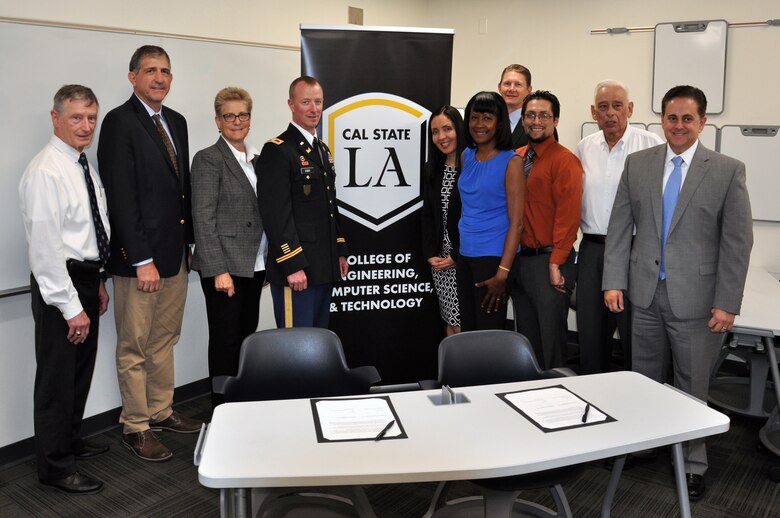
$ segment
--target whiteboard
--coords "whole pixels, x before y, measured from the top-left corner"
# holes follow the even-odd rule
[[[714,125],[706,124],[699,136],[700,141],[707,149],[718,151],[717,141],[718,133],[718,128]],[[652,123],[647,125],[647,130],[653,132],[666,141],[666,140],[661,123]]]
[[[780,204],[777,200],[777,195],[780,191],[780,138],[778,134],[779,126],[738,126],[726,125],[721,128],[720,152],[744,162],[746,166],[746,174],[747,186],[750,198],[753,220],[780,221]]]
[[[288,85],[300,72],[300,50],[290,48],[274,48],[234,42],[203,41],[167,36],[141,35],[92,29],[49,26],[0,21],[0,90],[5,100],[3,104],[4,124],[0,125],[0,244],[0,296],[18,291],[29,286],[29,271],[26,240],[18,200],[18,183],[26,166],[48,141],[52,134],[50,112],[54,94],[62,84],[78,83],[92,88],[100,103],[99,120],[110,110],[126,101],[133,91],[127,77],[129,59],[136,48],[145,44],[161,45],[171,57],[173,83],[165,104],[183,114],[188,121],[190,154],[214,143],[219,136],[214,121],[213,103],[216,92],[226,86],[239,86],[248,90],[254,102],[251,132],[247,140],[259,148],[264,142],[282,132],[290,121],[290,111],[286,104]],[[100,127],[86,153],[94,165]]]
[[[674,86],[687,84],[700,88],[705,94],[708,101],[707,113],[716,114],[723,112],[728,22],[724,20],[663,23],[655,25],[653,77],[653,111],[661,114],[661,101],[666,92]]]
[[[583,123],[581,127],[581,138],[583,138],[599,131],[598,123],[592,121],[588,121]],[[634,122],[630,122],[630,125],[635,128],[646,129],[646,125],[642,123]]]

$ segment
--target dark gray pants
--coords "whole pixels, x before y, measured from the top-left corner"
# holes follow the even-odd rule
[[[67,340],[68,326],[59,309],[46,304],[42,298],[35,278],[31,275],[31,303],[35,326],[36,370],[34,388],[34,427],[39,479],[47,481],[58,480],[69,476],[76,471],[74,451],[81,441],[79,434],[85,406],[90,387],[96,357],[99,326],[99,305],[98,292],[100,279],[98,269],[84,270],[76,266],[69,266],[69,272],[81,303],[90,321],[89,335],[84,343],[75,345]]]
[[[673,313],[670,306],[665,281],[659,281],[651,305],[645,309],[634,306],[632,327],[633,337],[633,370],[661,383],[665,382],[667,378],[666,370],[671,355],[674,372],[674,386],[706,403],[708,398],[709,380],[712,366],[720,351],[723,335],[711,332],[708,326],[709,317],[693,319],[679,319]],[[684,444],[685,472],[704,475],[708,466],[704,439],[696,439]]]
[[[570,296],[558,291],[550,285],[549,268],[550,253],[533,256],[520,256],[517,266],[518,270],[516,280],[512,288],[512,296],[517,330],[531,342],[540,365],[544,369],[562,367],[565,363],[565,354],[568,326],[567,321]],[[573,289],[576,282],[577,274],[573,249],[566,262],[560,268],[568,288]]]
[[[614,331],[618,329],[623,352],[623,370],[631,370],[631,329],[630,325],[631,307],[625,292],[623,297],[625,309],[620,313],[613,313],[605,306],[602,288],[604,253],[605,245],[582,239],[580,246],[577,264],[578,275],[576,297],[577,304],[576,316],[580,354],[581,375],[608,372],[611,357]]]

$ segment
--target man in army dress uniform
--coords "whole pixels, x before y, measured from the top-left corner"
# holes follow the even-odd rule
[[[321,118],[323,106],[323,89],[315,78],[303,76],[294,80],[290,86],[288,104],[292,113],[292,122],[284,133],[266,143],[255,163],[258,180],[258,192],[261,214],[269,245],[267,278],[270,283],[277,327],[328,327],[332,284],[345,276],[348,270],[346,242],[340,231],[335,188],[335,175],[332,156],[326,145],[316,137],[316,130]]]

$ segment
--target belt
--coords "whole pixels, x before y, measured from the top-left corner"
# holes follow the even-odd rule
[[[601,244],[605,244],[606,236],[607,235],[593,234],[583,234],[583,240],[595,243]]]
[[[76,269],[82,271],[95,272],[99,272],[101,268],[101,264],[99,261],[87,260],[80,261],[75,259],[70,258],[66,260],[66,267]]]
[[[76,279],[89,280],[96,279],[101,276],[101,263],[98,261],[92,261],[88,260],[84,261],[80,261],[75,259],[66,259],[66,267],[71,278]]]
[[[553,246],[545,246],[547,247],[532,248],[528,248],[522,247],[518,255],[525,256],[535,256],[549,254],[553,251]]]

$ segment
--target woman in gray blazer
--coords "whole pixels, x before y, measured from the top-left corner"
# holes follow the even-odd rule
[[[265,276],[265,262],[267,254],[267,242],[263,231],[256,190],[257,178],[251,161],[258,151],[244,141],[250,129],[252,100],[248,92],[240,88],[229,87],[218,91],[214,103],[216,124],[221,134],[215,144],[197,153],[194,157],[191,170],[193,221],[195,233],[195,248],[192,267],[199,272],[206,303],[209,331],[208,360],[210,377],[237,374],[240,349],[243,339],[257,330],[260,298]],[[213,406],[222,401],[212,393]]]

